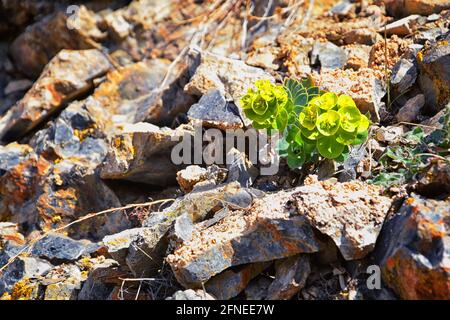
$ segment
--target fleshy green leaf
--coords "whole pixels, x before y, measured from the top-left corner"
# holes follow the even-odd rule
[[[331,136],[324,136],[326,137],[322,137],[317,140],[317,148],[320,155],[326,158],[330,159],[334,159],[340,156],[340,155],[343,151],[345,147],[344,145],[337,142],[336,141],[335,137]]]
[[[344,145],[349,145],[353,144],[356,138],[357,138],[357,134],[356,130],[353,132],[344,131],[341,127],[336,134],[336,141]]]

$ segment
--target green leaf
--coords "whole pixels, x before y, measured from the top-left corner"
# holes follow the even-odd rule
[[[276,120],[276,124],[277,128],[280,132],[284,131],[288,123],[289,114],[285,111],[287,110],[282,109],[277,116]]]
[[[360,121],[358,126],[357,131],[359,133],[363,133],[367,131],[370,125],[370,121],[369,120],[365,115],[361,115]]]
[[[356,138],[357,138],[357,134],[356,130],[353,132],[344,131],[341,127],[336,134],[336,141],[344,145],[349,145],[353,144]]]
[[[306,139],[311,140],[316,140],[320,135],[319,131],[315,130],[308,130],[307,128],[303,127],[301,129],[302,136],[303,135]]]
[[[363,143],[367,140],[368,136],[368,132],[366,129],[366,131],[359,133],[358,132],[355,139],[352,143],[352,145],[359,145]]]
[[[322,137],[317,140],[317,148],[320,155],[326,158],[330,159],[334,159],[340,156],[342,152],[343,152],[345,147],[344,145],[337,142],[336,143],[336,138],[332,136],[324,136],[326,137]]]
[[[340,115],[337,111],[333,110],[330,110],[318,116],[316,123],[317,128],[320,133],[325,136],[331,136],[335,134],[338,130],[340,125]]]
[[[287,79],[284,84],[285,89],[288,93],[290,99],[295,107],[302,107],[306,105],[308,101],[308,96],[306,88],[304,87],[302,83],[296,80],[292,79]]]

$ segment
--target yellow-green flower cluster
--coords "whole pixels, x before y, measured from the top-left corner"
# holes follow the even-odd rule
[[[256,89],[250,88],[245,96],[241,100],[241,105],[247,118],[253,121],[254,127],[260,129],[264,128],[269,129],[278,129],[283,130],[286,124],[287,118],[287,114],[285,108],[288,101],[288,95],[283,86],[274,84],[267,80],[257,80],[255,84]]]
[[[344,150],[346,145],[351,145],[361,143],[361,137],[366,136],[369,125],[369,119],[359,111],[354,101],[350,96],[342,95],[338,97],[335,93],[327,92],[311,100],[299,115],[299,120],[301,133],[306,139],[316,141],[317,150],[322,157],[333,159],[339,157]]]

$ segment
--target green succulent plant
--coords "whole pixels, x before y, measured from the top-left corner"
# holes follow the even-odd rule
[[[344,160],[349,154],[351,145],[357,145],[363,143],[367,138],[370,122],[367,116],[362,114],[351,97],[347,95],[338,95],[332,92],[321,91],[318,87],[314,86],[310,78],[300,80],[286,79],[283,86],[273,84],[267,80],[260,80],[255,82],[255,88],[251,88],[241,100],[241,104],[245,114],[252,121],[255,128],[260,129],[278,129],[282,134],[282,138],[279,142],[277,148],[280,156],[287,158],[288,165],[292,168],[299,168],[304,164],[316,160],[319,156],[340,161]]]

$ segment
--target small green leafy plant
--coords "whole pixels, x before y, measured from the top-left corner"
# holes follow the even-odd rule
[[[388,188],[388,187],[397,186],[407,183],[415,179],[417,175],[427,172],[433,159],[439,159],[450,165],[450,107],[448,107],[439,121],[443,128],[437,128],[429,133],[425,133],[422,128],[418,127],[406,133],[398,144],[387,147],[384,153],[379,160],[381,169],[370,182]]]
[[[288,165],[292,168],[299,168],[304,164],[317,160],[319,156],[340,161],[344,161],[348,155],[350,146],[363,143],[367,138],[370,122],[368,118],[360,112],[352,98],[346,95],[337,95],[331,92],[322,91],[312,83],[311,79],[296,80],[288,78],[283,85],[276,85],[267,80],[260,80],[255,82],[255,88],[251,88],[240,101],[246,116],[253,121],[253,126],[257,129],[279,130],[283,136],[277,147],[279,155],[287,158]]]

